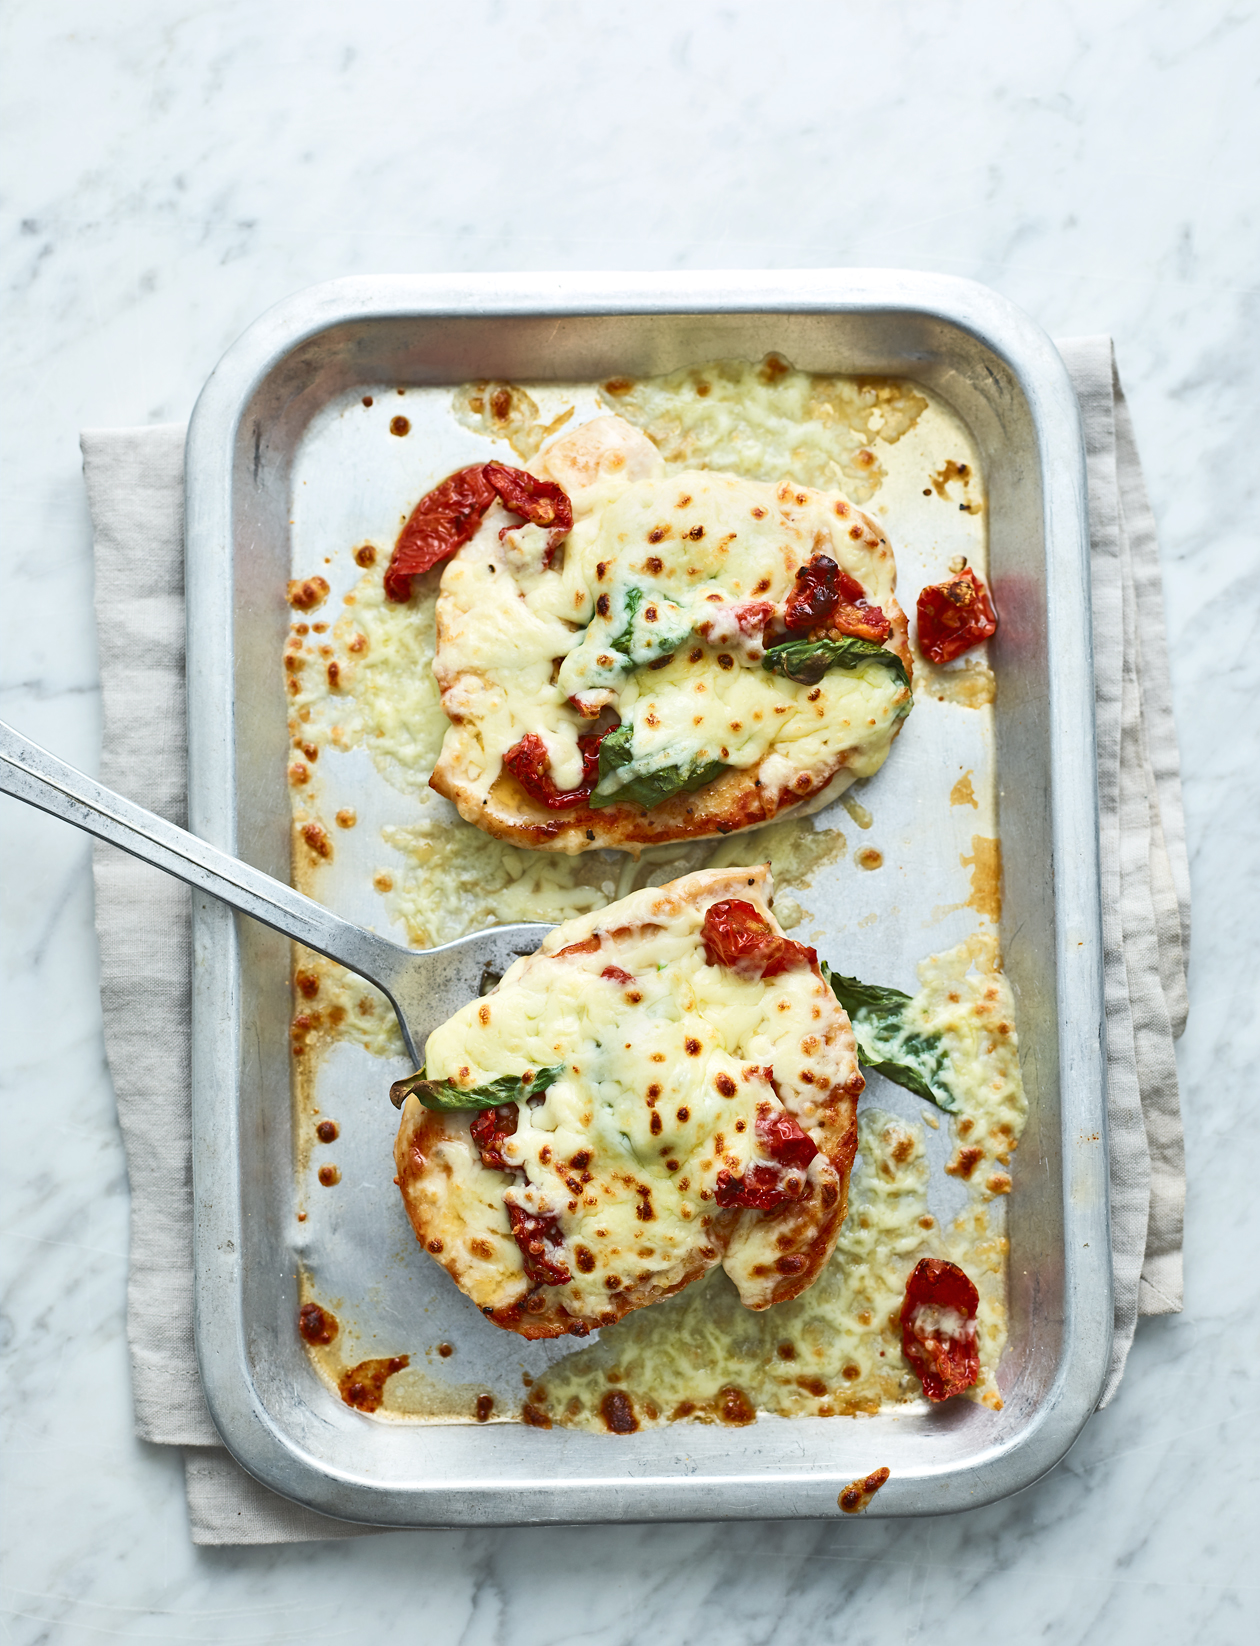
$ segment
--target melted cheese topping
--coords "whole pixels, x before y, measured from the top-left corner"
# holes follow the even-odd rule
[[[619,378],[603,385],[602,397],[612,410],[645,431],[661,452],[670,471],[701,466],[771,483],[785,478],[826,490],[842,489],[858,503],[866,502],[878,488],[885,475],[874,448],[878,443],[893,444],[915,424],[929,404],[910,384],[895,381],[821,376],[794,370],[773,354],[759,364],[729,359],[634,382]]]
[[[873,661],[853,670],[831,669],[813,686],[765,672],[760,636],[741,633],[735,614],[753,600],[767,603],[780,617],[798,568],[823,552],[859,581],[872,604],[892,608],[896,573],[888,544],[844,498],[790,485],[775,486],[699,471],[666,478],[624,479],[628,466],[578,495],[561,571],[543,569],[537,527],[498,536],[511,517],[496,508],[473,541],[447,566],[438,607],[439,643],[436,670],[450,727],[441,761],[484,800],[499,776],[504,753],[529,733],[543,739],[558,789],[576,788],[583,774],[578,739],[604,709],[632,727],[631,761],[600,787],[609,799],[626,783],[678,764],[751,768],[774,756],[761,778],[772,790],[785,789],[806,772],[815,786],[843,764],[856,776],[870,776],[882,763],[911,696],[892,671]]]
[[[710,1275],[698,1286],[603,1331],[599,1343],[569,1356],[548,1370],[541,1397],[536,1385],[529,1394],[558,1423],[602,1431],[601,1402],[608,1387],[617,1387],[630,1399],[640,1422],[723,1420],[725,1391],[737,1389],[750,1409],[784,1416],[848,1414],[877,1411],[882,1403],[912,1400],[919,1385],[900,1355],[899,1312],[907,1274],[934,1243],[922,1220],[932,1222],[927,1203],[928,1168],[919,1127],[871,1109],[859,1117],[859,1154],[851,1182],[849,1211],[829,1263],[809,1292],[751,1317],[723,1275]]]
[[[766,1278],[758,1214],[720,1213],[714,1195],[720,1171],[742,1180],[751,1164],[771,1162],[755,1132],[756,1118],[787,1112],[820,1149],[806,1168],[784,1168],[789,1192],[827,1219],[841,1192],[828,1155],[836,1152],[837,1102],[856,1073],[855,1047],[846,1016],[814,969],[803,965],[762,980],[707,962],[700,932],[708,905],[736,888],[768,917],[760,872],[705,874],[641,893],[549,936],[538,954],[515,962],[493,993],[465,1007],[429,1037],[425,1051],[427,1075],[465,1089],[563,1064],[563,1071],[541,1098],[520,1106],[517,1131],[500,1146],[504,1160],[524,1176],[508,1185],[497,1171],[497,1206],[489,1209],[487,1175],[478,1152],[462,1135],[443,1145],[440,1166],[451,1182],[440,1229],[447,1260],[493,1231],[493,1254],[469,1282],[460,1268],[458,1281],[479,1303],[511,1301],[526,1290],[521,1257],[510,1237],[506,1204],[556,1221],[563,1242],[552,1249],[573,1277],[553,1295],[573,1317],[595,1324],[607,1308],[609,1295],[631,1286],[662,1295],[723,1258],[746,1302],[763,1307]],[[607,934],[595,952],[559,954],[596,931]]]

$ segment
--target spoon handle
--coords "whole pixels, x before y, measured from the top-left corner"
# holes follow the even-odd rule
[[[393,1001],[392,988],[402,969],[416,958],[410,951],[344,920],[297,891],[104,787],[0,721],[0,791],[33,805],[120,848],[343,965],[384,990]]]

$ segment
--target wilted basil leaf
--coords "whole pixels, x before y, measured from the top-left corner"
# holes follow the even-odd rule
[[[958,1112],[962,1105],[949,1080],[953,1068],[941,1036],[919,1032],[906,1021],[906,1011],[913,997],[893,989],[865,984],[856,979],[836,974],[824,961],[821,971],[852,1022],[861,1064],[946,1111]]]
[[[609,647],[635,665],[652,663],[672,654],[689,636],[690,626],[683,614],[661,609],[673,606],[664,596],[647,594],[641,587],[632,586],[626,590],[625,602],[626,622],[620,633],[608,642]],[[640,610],[648,599],[656,605],[657,615],[655,626],[646,620],[638,621]]]
[[[605,736],[600,746],[599,782],[588,804],[593,808],[628,802],[651,808],[681,792],[692,792],[711,781],[725,769],[721,761],[699,763],[694,761],[666,766],[633,776],[617,785],[608,781],[632,762],[633,727],[627,721]]]
[[[636,586],[628,588],[626,596],[626,625],[619,634],[609,642],[610,648],[629,658],[633,642],[633,630],[635,618],[644,598],[642,589]]]
[[[906,1007],[911,1003],[912,997],[899,990],[865,984],[856,979],[837,974],[824,962],[823,970],[837,998],[851,1019],[860,1013],[869,1018],[899,1024]]]
[[[910,688],[910,678],[903,662],[895,653],[869,640],[854,636],[847,636],[840,639],[794,640],[769,648],[761,661],[765,670],[807,685],[817,684],[828,670],[834,667],[853,670],[872,660],[885,667],[906,687]]]
[[[487,1109],[514,1102],[519,1103],[529,1097],[543,1092],[564,1074],[566,1066],[562,1064],[537,1070],[528,1082],[517,1076],[507,1075],[473,1088],[461,1089],[444,1080],[428,1080],[423,1067],[418,1073],[391,1085],[390,1096],[395,1107],[401,1108],[408,1095],[413,1095],[428,1109],[442,1113]]]

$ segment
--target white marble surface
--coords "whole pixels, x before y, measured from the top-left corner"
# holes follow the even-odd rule
[[[537,0],[269,0],[12,0],[0,16],[3,105],[3,645],[0,714],[89,770],[99,743],[90,541],[76,445],[79,426],[182,419],[219,354],[257,313],[288,292],[336,274],[421,269],[902,265],[986,280],[1060,334],[1110,330],[1116,338],[1162,531],[1196,901],[1191,1023],[1181,1053],[1190,1181],[1185,1315],[1142,1324],[1122,1392],[1053,1475],[1015,1500],[938,1521],[414,1533],[282,1549],[199,1551],[189,1545],[178,1455],[133,1440],[123,1329],[128,1190],[103,1054],[86,843],[59,824],[0,800],[4,893],[3,1408],[7,1641],[380,1641],[388,1632],[465,1646],[595,1643],[959,1642],[978,1639],[1245,1642],[1260,1635],[1256,1494],[1257,1219],[1252,1142],[1234,1121],[1253,1107],[1257,898],[1256,629],[1257,194],[1259,21],[1250,6],[1147,0],[892,3]]]

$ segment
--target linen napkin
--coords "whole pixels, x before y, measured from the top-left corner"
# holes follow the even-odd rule
[[[1059,344],[1081,402],[1087,441],[1092,559],[1104,921],[1112,1230],[1116,1291],[1112,1363],[1100,1405],[1110,1401],[1120,1381],[1138,1316],[1181,1309],[1184,1156],[1173,1044],[1185,1024],[1190,897],[1157,543],[1132,428],[1107,337]],[[190,912],[183,885],[106,846],[95,846],[94,868],[106,1046],[128,1162],[132,1196],[128,1315],[137,1433],[147,1441],[183,1448],[192,1537],[197,1544],[265,1544],[362,1535],[375,1529],[320,1516],[272,1493],[242,1471],[219,1442],[201,1391],[192,1336],[190,1101]],[[186,824],[182,425],[83,431],[81,442],[94,537],[104,717],[102,781],[176,823]]]

